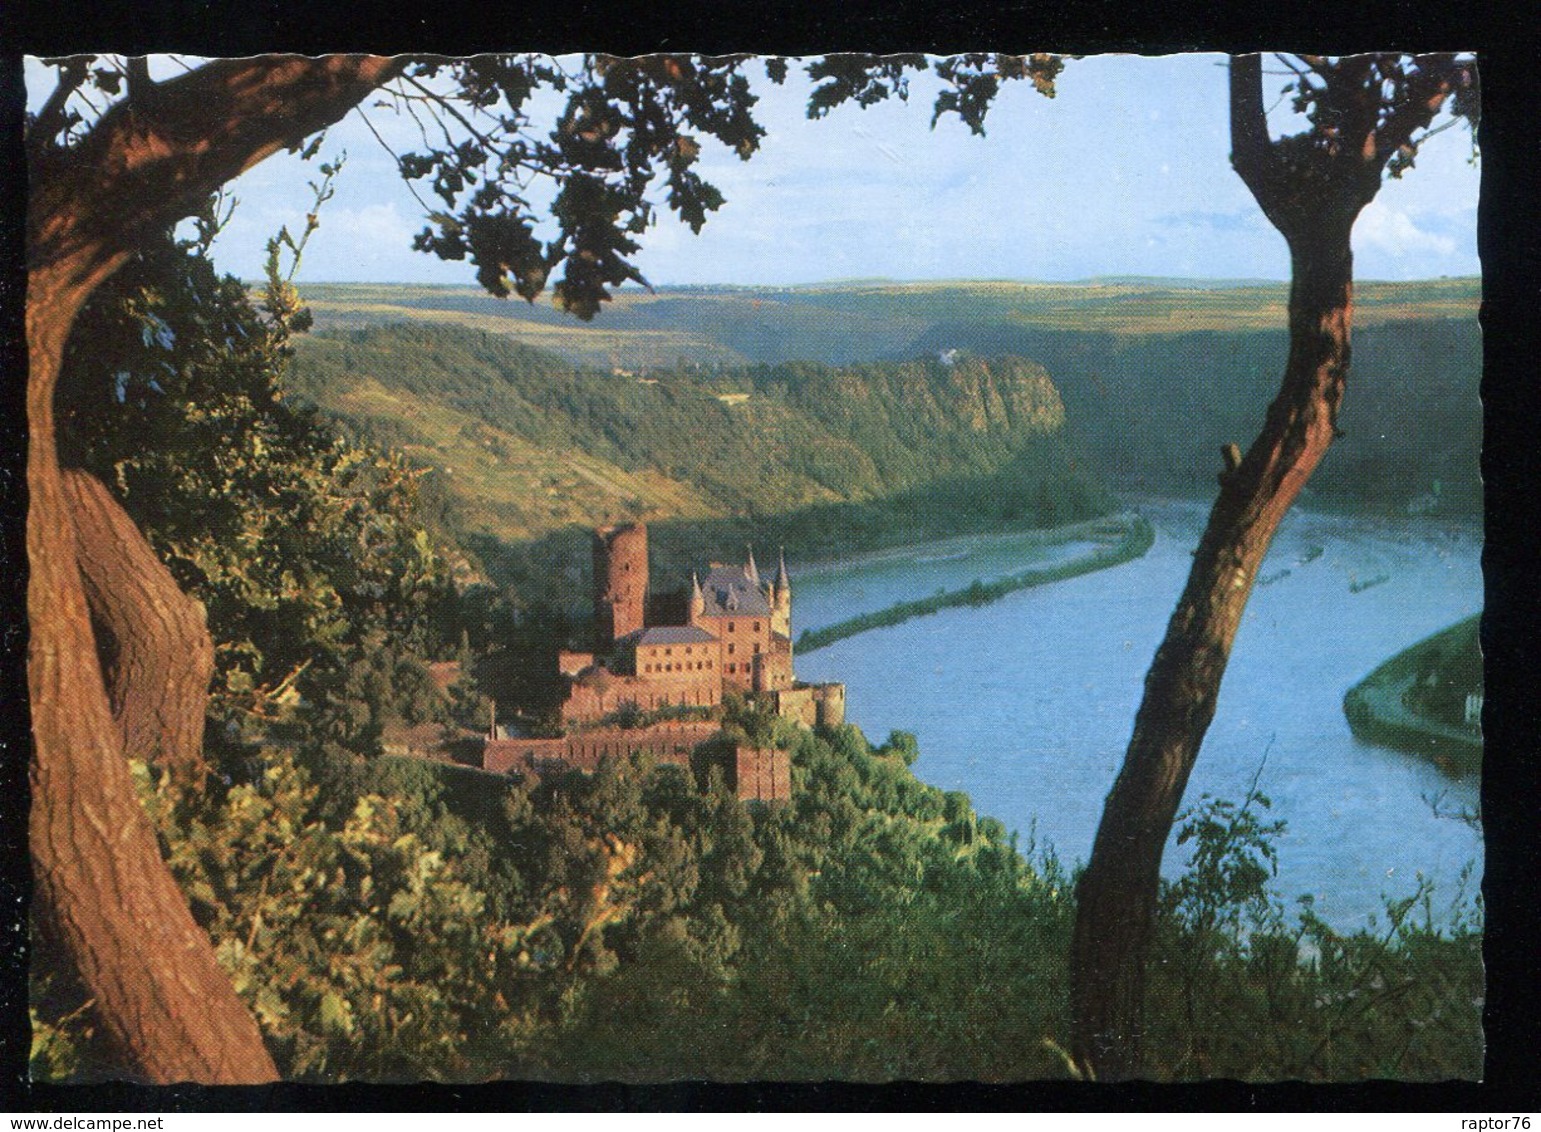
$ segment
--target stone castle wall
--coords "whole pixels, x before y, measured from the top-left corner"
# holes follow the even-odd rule
[[[717,736],[721,728],[714,722],[665,723],[642,729],[596,729],[561,738],[487,740],[483,752],[483,769],[491,772],[538,776],[576,770],[592,774],[605,758],[620,759],[633,754],[649,754],[660,763],[691,769],[697,748]],[[736,747],[721,765],[737,797],[742,801],[781,802],[791,799],[790,754],[779,749]]]
[[[812,685],[804,684],[771,693],[775,710],[781,716],[794,720],[811,729],[817,727],[837,727],[845,722],[845,685],[837,683]]]
[[[661,762],[689,767],[694,749],[714,737],[721,730],[718,723],[702,721],[657,724],[651,727],[634,729],[606,728],[580,732],[562,738],[487,740],[483,752],[483,769],[501,773],[517,772],[535,774],[570,768],[592,773],[604,758],[622,758],[635,753],[649,754]]]
[[[789,801],[791,797],[790,757],[788,752],[773,748],[755,748],[737,747],[734,758],[734,786],[738,799],[746,801],[773,802]]]
[[[591,683],[580,680],[571,685],[568,698],[561,704],[561,717],[564,723],[577,723],[599,719],[631,706],[644,712],[672,706],[711,707],[721,702],[720,685],[708,674],[680,674],[677,678],[666,679],[662,676],[641,677],[607,674]]]

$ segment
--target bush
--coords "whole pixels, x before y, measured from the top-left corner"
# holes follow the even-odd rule
[[[1309,897],[1302,897],[1293,928],[1269,883],[1275,874],[1276,842],[1286,823],[1262,820],[1270,802],[1253,785],[1240,805],[1207,797],[1179,817],[1179,844],[1195,844],[1193,860],[1183,877],[1163,886],[1147,995],[1146,1072],[1161,1079],[1229,1077],[1251,1080],[1297,1079],[1323,1081],[1386,1077],[1407,1080],[1474,1079],[1482,1073],[1482,981],[1480,912],[1467,906],[1462,884],[1443,919],[1434,913],[1432,885],[1421,877],[1413,895],[1386,903],[1386,922],[1351,934],[1338,933],[1315,914]]]

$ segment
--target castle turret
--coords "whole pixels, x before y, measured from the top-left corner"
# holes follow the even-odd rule
[[[596,529],[593,545],[593,557],[596,651],[609,652],[616,640],[644,627],[648,584],[648,555],[646,525],[635,523]]]
[[[745,568],[745,575],[754,586],[760,586],[760,578],[751,547],[749,547],[747,562]]]
[[[705,612],[705,598],[696,574],[692,571],[692,585],[689,602],[688,624],[695,625]]]
[[[772,632],[791,638],[791,586],[782,549],[779,560],[777,573],[772,585],[772,604],[771,624]]]

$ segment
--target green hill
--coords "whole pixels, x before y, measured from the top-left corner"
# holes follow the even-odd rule
[[[403,321],[474,328],[605,370],[678,369],[683,362],[712,367],[808,360],[837,365],[908,359],[957,347],[979,355],[1030,357],[1048,369],[1100,477],[1121,487],[1158,492],[1211,490],[1221,444],[1253,437],[1278,383],[1287,347],[1284,284],[1111,278],[1073,285],[996,282],[854,283],[782,288],[670,288],[651,293],[626,288],[593,323],[578,323],[548,306],[497,301],[472,288],[326,284],[306,289],[320,327],[355,328]],[[1480,509],[1480,333],[1476,319],[1481,286],[1474,278],[1403,283],[1363,282],[1356,287],[1354,369],[1341,423],[1344,432],[1312,484],[1312,492],[1339,505],[1367,505],[1381,511],[1437,510],[1473,513]]]
[[[1033,356],[1054,375],[1080,439],[1114,485],[1150,491],[1212,490],[1222,445],[1234,441],[1244,446],[1256,435],[1279,382],[1289,348],[1285,332],[1254,329],[1203,329],[1161,334],[1114,334],[1005,322],[953,321],[937,322],[912,348],[920,350],[952,348]],[[1383,512],[1429,511],[1481,513],[1481,340],[1479,324],[1474,317],[1375,321],[1355,331],[1352,369],[1339,423],[1342,432],[1307,491],[1336,505],[1364,505]]]
[[[539,574],[581,567],[580,534],[593,524],[625,518],[654,523],[655,558],[665,567],[676,554],[686,562],[741,549],[746,536],[809,556],[945,534],[1003,521],[1036,524],[1090,517],[1107,508],[1107,499],[1076,464],[1059,390],[1040,365],[1018,358],[936,358],[838,367],[817,363],[653,369],[644,374],[584,367],[486,332],[418,323],[326,332],[301,343],[292,380],[294,390],[358,432],[434,470],[458,531],[481,552],[536,586]],[[514,545],[536,548],[540,571],[506,560]]]

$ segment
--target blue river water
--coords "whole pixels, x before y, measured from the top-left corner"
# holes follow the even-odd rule
[[[1254,777],[1288,827],[1279,840],[1278,893],[1288,902],[1309,893],[1319,914],[1342,930],[1363,927],[1384,901],[1413,893],[1419,873],[1433,880],[1435,914],[1445,911],[1461,890],[1476,895],[1482,866],[1481,833],[1450,814],[1479,806],[1476,781],[1451,779],[1417,757],[1354,739],[1340,710],[1343,693],[1393,653],[1482,608],[1480,529],[1448,522],[1354,518],[1295,510],[1278,532],[1238,634],[1216,714],[1185,796],[1185,807],[1205,793],[1240,801]],[[1107,791],[1122,760],[1148,666],[1185,579],[1207,511],[1195,502],[1147,501],[1140,508],[1157,530],[1157,542],[1143,559],[1008,596],[986,607],[953,609],[856,636],[796,659],[800,679],[845,681],[849,716],[876,743],[896,728],[917,734],[922,754],[914,769],[925,782],[970,794],[977,810],[1054,849],[1067,865],[1087,859]],[[951,541],[836,569],[793,570],[795,629],[815,628],[857,613],[1051,561],[1021,536]],[[1167,876],[1182,870],[1187,853],[1172,843],[1163,862]]]

